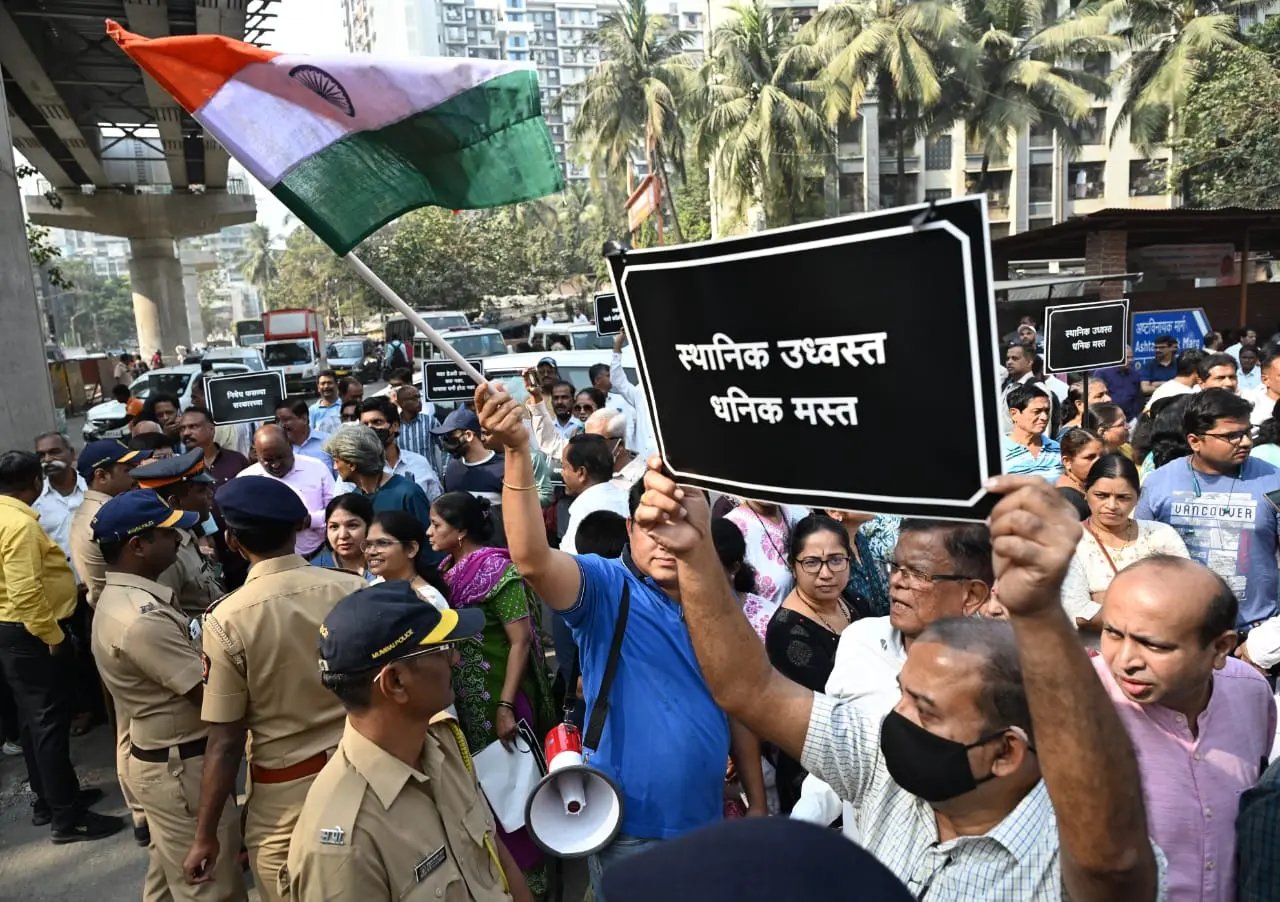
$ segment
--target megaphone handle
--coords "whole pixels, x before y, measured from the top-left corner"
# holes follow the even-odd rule
[[[620,657],[622,643],[629,614],[629,584],[624,580],[618,612],[618,617],[604,671],[595,704],[591,710],[583,740],[584,750],[593,751],[598,747],[609,708],[609,694],[616,672]]]

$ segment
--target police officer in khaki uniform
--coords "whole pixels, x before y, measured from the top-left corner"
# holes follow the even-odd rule
[[[73,516],[69,529],[72,562],[87,590],[87,602],[93,609],[104,586],[106,567],[97,543],[93,539],[92,521],[103,505],[113,497],[134,488],[131,470],[152,455],[149,451],[131,450],[118,440],[108,439],[88,443],[77,458],[77,470],[88,485],[82,503]],[[141,807],[126,784],[129,756],[128,718],[120,715],[112,701],[107,709],[113,713],[117,735],[117,774],[124,800],[131,811],[135,841],[144,846],[149,842],[147,823]],[[148,870],[147,885],[149,892],[164,887],[163,874],[157,870]]]
[[[311,788],[293,834],[288,857],[288,884],[294,902],[369,902],[376,899],[409,902],[494,902],[532,899],[522,873],[497,836],[493,816],[479,787],[460,727],[444,710],[453,702],[452,669],[458,658],[453,646],[474,636],[483,628],[484,616],[478,609],[440,610],[423,602],[407,582],[391,582],[364,588],[339,602],[320,628],[320,678],[340,700],[348,715],[340,745]]]
[[[289,485],[267,476],[239,476],[220,487],[215,495],[227,525],[227,545],[251,563],[245,584],[219,601],[204,616],[202,641],[207,668],[201,718],[211,725],[195,841],[184,862],[185,877],[194,882],[209,879],[222,854],[235,857],[237,849],[221,847],[215,829],[228,796],[232,793],[247,734],[252,738],[248,752],[250,783],[244,831],[252,869],[263,902],[280,901],[279,879],[287,858],[289,838],[308,789],[342,736],[343,710],[335,697],[324,689],[315,675],[315,637],[322,621],[340,599],[366,584],[361,576],[310,565],[294,551],[296,532],[311,522],[306,505]]]
[[[137,467],[132,474],[140,488],[153,489],[172,508],[199,514],[198,524],[211,523],[214,479],[205,469],[204,454],[199,448],[180,456],[150,461]],[[192,627],[194,635],[200,636],[199,620],[210,606],[225,593],[215,566],[201,550],[195,532],[191,529],[184,529],[179,532],[181,539],[177,562],[159,578],[159,582],[173,590],[179,608],[189,619],[197,621]]]
[[[127,781],[146,815],[151,834],[150,865],[165,875],[165,890],[144,887],[143,902],[165,899],[243,902],[248,896],[236,855],[229,855],[219,863],[213,881],[195,886],[185,884],[181,862],[195,837],[195,819],[208,729],[200,718],[203,666],[199,648],[189,633],[188,621],[174,605],[172,591],[156,580],[172,566],[179,550],[179,530],[188,530],[198,522],[199,514],[171,509],[152,490],[133,490],[111,498],[94,518],[94,532],[108,569],[93,621],[92,648],[100,672],[126,722],[131,745]],[[230,848],[238,849],[240,835],[238,811],[228,801],[217,824],[219,841]]]

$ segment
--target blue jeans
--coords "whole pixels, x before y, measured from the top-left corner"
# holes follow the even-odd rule
[[[589,857],[588,862],[590,883],[595,902],[606,902],[601,886],[603,873],[615,863],[643,851],[653,845],[663,841],[659,839],[634,837],[626,834],[619,834],[612,843],[600,852]]]

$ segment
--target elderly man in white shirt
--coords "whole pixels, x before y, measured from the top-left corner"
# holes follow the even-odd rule
[[[625,437],[630,431],[627,414],[613,409],[602,409],[597,411],[587,419],[584,431],[590,435],[598,435],[606,439],[612,454],[614,472],[611,482],[627,495],[636,482],[643,476],[645,468],[644,459],[632,453],[626,445]]]
[[[255,434],[254,447],[258,462],[237,473],[237,478],[248,475],[266,476],[283,482],[291,487],[305,503],[310,516],[310,525],[296,534],[295,551],[307,559],[313,556],[324,546],[326,538],[325,509],[335,494],[334,478],[325,465],[316,459],[295,453],[294,447],[281,426],[269,424],[259,428]]]
[[[42,493],[32,506],[39,516],[41,526],[71,560],[70,530],[72,518],[83,501],[87,486],[85,480],[76,472],[74,451],[67,437],[57,432],[49,432],[36,437],[35,450],[40,459],[45,478]]]
[[[613,457],[607,440],[603,436],[580,434],[569,439],[563,451],[563,477],[566,490],[574,499],[569,508],[569,520],[559,548],[570,554],[576,554],[576,533],[583,519],[591,513],[602,510],[612,511],[627,519],[630,515],[627,493],[612,483],[613,471]]]

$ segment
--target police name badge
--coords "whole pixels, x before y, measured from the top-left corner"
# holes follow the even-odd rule
[[[335,845],[340,846],[345,844],[345,832],[343,828],[339,826],[320,829],[320,842],[324,845]]]
[[[415,882],[420,882],[442,865],[446,859],[446,850],[443,845],[429,855],[424,858],[416,865],[414,870],[415,876]]]
[[[197,642],[201,640],[202,632],[200,617],[192,617],[188,625],[188,630],[190,638],[193,642]]]

